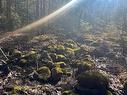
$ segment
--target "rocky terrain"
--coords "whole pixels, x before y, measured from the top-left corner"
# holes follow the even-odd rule
[[[127,77],[126,62],[126,57],[123,52],[123,47],[121,47],[120,36],[116,33],[107,33],[92,35],[93,34],[78,35],[74,34],[70,36],[69,34],[64,35],[56,33],[47,33],[31,37],[29,36],[21,38],[16,39],[16,41],[8,40],[5,44],[5,42],[1,43],[0,58],[0,91],[1,95],[127,95],[127,85],[126,81]]]

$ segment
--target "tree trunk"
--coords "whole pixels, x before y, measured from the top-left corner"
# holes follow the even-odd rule
[[[6,12],[7,24],[7,30],[10,31],[13,29],[12,25],[13,27],[12,23],[11,14],[11,0],[7,0],[6,3]]]

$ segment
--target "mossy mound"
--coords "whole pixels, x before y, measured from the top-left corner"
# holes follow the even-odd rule
[[[66,61],[67,60],[66,56],[62,54],[50,53],[49,54],[53,62]]]
[[[13,56],[17,58],[21,57],[22,56],[22,52],[17,49],[14,49],[12,53]]]
[[[92,68],[92,64],[86,63],[87,62],[83,62],[79,63],[77,67],[78,67],[77,75],[78,74],[79,74],[85,71],[87,71],[91,69]]]
[[[63,54],[65,50],[65,49],[64,45],[59,44],[57,45],[52,45],[48,46],[48,51],[52,53]]]
[[[66,67],[66,63],[64,62],[56,62],[55,65],[55,67],[65,68]]]
[[[62,54],[60,55],[61,54],[57,55],[57,61],[66,61],[68,59],[63,55]]]
[[[33,51],[27,51],[25,55],[21,57],[23,57],[27,59],[36,59],[37,57],[37,52],[32,50]]]
[[[75,54],[76,49],[68,48],[66,48],[65,53],[69,56],[74,56]]]
[[[85,95],[82,93],[86,93],[86,95],[106,95],[109,88],[109,82],[108,78],[104,75],[98,72],[88,71],[89,72],[85,72],[80,75],[77,79],[78,80],[78,84],[76,88],[78,93],[82,95]]]
[[[41,80],[46,80],[44,81],[48,80],[49,77],[50,79],[51,73],[51,72],[49,68],[45,66],[44,66],[42,67],[41,67],[36,71],[38,75],[38,79]]]
[[[28,66],[29,63],[28,60],[24,59],[20,59],[19,63],[17,64],[21,67]]]
[[[92,60],[85,59],[83,60],[78,60],[74,62],[71,66],[74,68],[77,68],[78,69],[76,73],[77,74],[79,75],[80,73],[90,70],[92,68],[93,64]]]

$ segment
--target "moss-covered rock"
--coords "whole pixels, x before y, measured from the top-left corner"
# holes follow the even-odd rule
[[[77,73],[78,75],[83,72],[86,71],[90,70],[92,68],[92,64],[91,64],[84,62],[80,62],[82,63],[78,64],[78,69]]]
[[[14,49],[13,52],[12,52],[14,57],[21,57],[22,56],[22,52],[16,49]]]
[[[38,79],[41,80],[48,80],[49,77],[50,79],[51,73],[51,72],[49,68],[45,66],[44,66],[42,67],[41,67],[36,71],[38,75]]]
[[[63,70],[63,74],[68,76],[68,77],[72,75],[72,71],[71,68],[64,68]]]
[[[72,64],[70,65],[74,68],[77,68],[78,69],[76,73],[78,75],[83,72],[86,71],[90,70],[92,68],[93,64],[93,63],[88,61],[82,60],[78,60],[76,61]]]
[[[19,63],[17,64],[22,67],[27,66],[28,66],[29,63],[28,60],[24,59],[20,59]]]
[[[65,47],[62,45],[57,45],[56,52],[58,54],[64,54],[65,50]]]
[[[70,56],[74,56],[75,54],[75,49],[70,48],[66,48],[65,53]]]
[[[37,58],[37,52],[33,50],[29,51],[26,51],[22,56],[22,58],[24,58],[28,60],[28,59],[32,59],[33,60]]]
[[[55,65],[55,67],[65,68],[66,67],[66,63],[64,62],[56,62]]]
[[[60,54],[58,55],[57,56],[57,60],[58,62],[62,61],[66,61],[67,59],[64,55]]]
[[[64,95],[79,95],[70,90],[66,90],[68,91],[65,91],[61,94]]]
[[[35,59],[37,58],[37,52],[35,51],[29,51],[29,53],[28,54],[30,58]]]
[[[109,88],[109,82],[108,78],[104,75],[98,72],[88,71],[90,72],[85,72],[80,75],[77,80],[78,80],[78,84],[76,88],[77,92],[82,95],[85,95],[81,93],[86,93],[86,95],[106,95]]]

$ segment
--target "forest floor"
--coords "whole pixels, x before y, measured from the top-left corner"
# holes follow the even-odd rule
[[[68,33],[64,33],[60,30],[49,30],[48,32],[42,33],[33,33],[30,35],[26,33],[25,35],[20,35],[14,36],[8,39],[3,40],[0,44],[1,48],[4,53],[0,52],[0,92],[3,95],[77,95],[79,94],[65,94],[65,91],[74,90],[77,83],[77,78],[79,74],[85,71],[96,71],[101,73],[107,76],[109,80],[109,88],[110,92],[114,95],[123,95],[123,85],[127,78],[127,72],[126,68],[127,66],[126,61],[126,57],[122,54],[122,50],[119,42],[120,38],[119,33],[112,33],[92,34],[87,34],[81,35],[77,33],[70,34]],[[83,62],[90,64],[90,68],[85,68],[89,66],[87,66],[83,69],[80,67],[85,66],[82,63]]]

